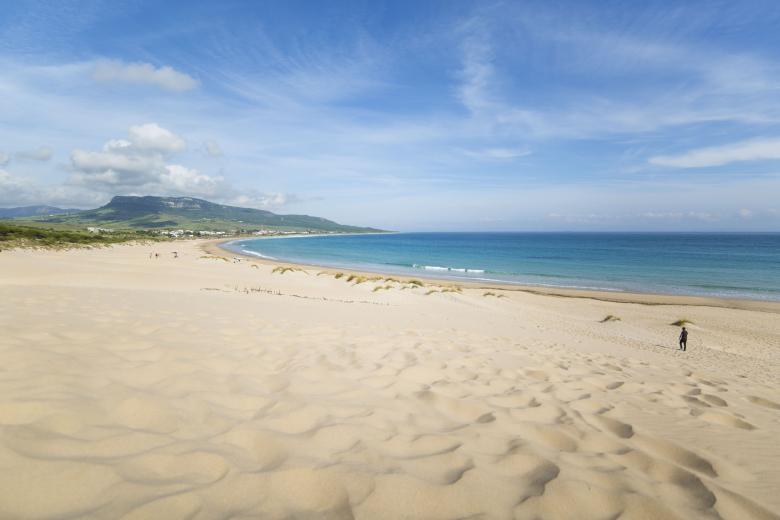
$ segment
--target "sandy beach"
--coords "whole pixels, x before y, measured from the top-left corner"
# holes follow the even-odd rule
[[[245,258],[239,261],[209,242],[191,241],[63,251],[19,250],[0,252],[0,518],[27,519],[246,519],[468,519],[780,519],[780,303],[566,292],[554,294],[426,280],[419,287],[398,276],[361,281],[328,269],[287,266]],[[678,352],[676,319],[691,320],[688,352]]]

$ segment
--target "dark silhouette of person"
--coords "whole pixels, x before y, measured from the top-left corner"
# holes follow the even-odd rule
[[[686,328],[682,326],[682,329],[680,333],[679,340],[680,349],[684,351],[688,350],[687,349],[687,344],[688,332]]]

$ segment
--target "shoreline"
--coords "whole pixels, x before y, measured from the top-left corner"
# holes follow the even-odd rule
[[[350,268],[339,268],[265,258],[227,249],[221,246],[229,243],[247,239],[218,239],[205,242],[199,246],[204,251],[213,255],[228,258],[228,254],[245,258],[264,264],[309,269],[315,269],[332,274],[340,272],[365,276],[384,274],[406,280],[418,279],[431,283],[443,285],[460,285],[465,288],[517,292],[545,296],[588,299],[606,302],[658,306],[669,305],[714,307],[741,310],[748,310],[780,314],[780,303],[775,301],[688,295],[678,295],[582,289],[559,287],[545,287],[517,284],[494,282],[485,283],[476,281],[444,279],[426,275],[414,276],[385,272],[366,271]],[[306,235],[283,237],[293,238]]]

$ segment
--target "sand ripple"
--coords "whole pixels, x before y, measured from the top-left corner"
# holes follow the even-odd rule
[[[47,315],[36,330],[3,317],[0,349],[6,361],[0,377],[0,518],[29,519],[92,518],[319,518],[358,519],[567,518],[772,518],[770,483],[734,451],[717,448],[737,445],[779,460],[777,388],[741,378],[688,370],[672,362],[659,367],[636,358],[484,335],[398,328],[371,334],[359,326],[316,324],[292,327],[262,319],[263,307],[249,306],[236,313],[216,313],[213,297],[229,303],[232,296],[198,294],[189,312],[214,318],[193,319],[177,311],[172,299],[153,304],[126,291],[117,315],[101,312],[117,295],[98,291],[82,299],[45,299],[42,292],[4,290],[0,315],[9,316],[10,302],[23,301]],[[69,332],[68,318],[82,316],[74,327],[87,333]],[[144,326],[117,328],[118,321],[131,319]],[[458,295],[450,305],[465,305],[467,295]]]

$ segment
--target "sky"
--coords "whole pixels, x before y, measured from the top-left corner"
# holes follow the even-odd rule
[[[311,214],[345,223],[397,230],[532,231],[780,231],[780,1],[747,1],[415,1],[126,1],[16,0],[0,6],[0,207],[42,204],[80,208],[98,207],[115,195],[188,196],[282,213]]]

